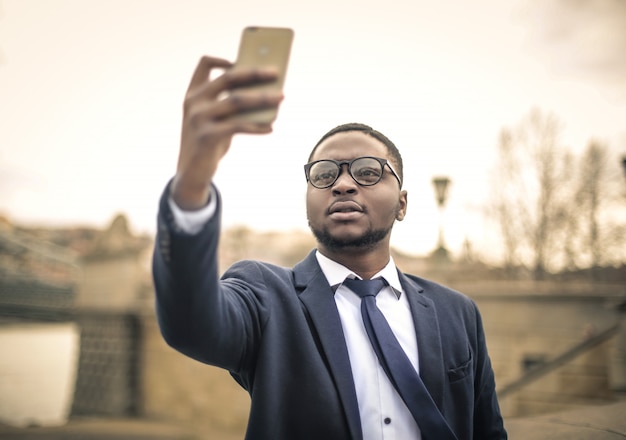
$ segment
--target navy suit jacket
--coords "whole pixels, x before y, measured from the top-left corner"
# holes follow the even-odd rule
[[[246,438],[274,440],[362,439],[362,434],[357,399],[341,323],[331,289],[312,252],[292,269],[280,267],[256,261],[243,261],[235,264],[219,278],[217,249],[220,229],[219,200],[218,211],[199,234],[188,235],[175,228],[167,202],[167,190],[161,200],[153,267],[159,324],[165,340],[179,351],[199,361],[227,369],[235,379],[251,395],[251,407]],[[488,355],[479,311],[473,302],[464,295],[430,281],[399,273],[400,280],[409,301],[415,324],[419,353],[420,375],[430,393],[459,440],[505,439],[506,435],[496,398],[494,376]],[[428,432],[423,432],[424,439],[429,440]]]

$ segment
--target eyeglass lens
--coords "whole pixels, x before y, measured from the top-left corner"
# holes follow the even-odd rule
[[[381,179],[383,171],[383,167],[381,163],[374,158],[364,157],[356,159],[349,164],[349,171],[354,180],[359,184],[365,186],[370,186],[376,184]],[[318,188],[325,188],[331,186],[337,179],[340,173],[342,165],[336,162],[328,160],[322,160],[312,165],[309,171],[310,181],[312,185]]]

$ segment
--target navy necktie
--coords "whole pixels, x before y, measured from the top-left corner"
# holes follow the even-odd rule
[[[382,367],[412,414],[420,429],[425,440],[431,439],[442,440],[456,440],[456,437],[448,425],[391,329],[383,314],[377,306],[375,297],[386,284],[384,280],[380,278],[369,280],[346,279],[343,284],[362,298],[361,305],[361,312],[366,331]]]

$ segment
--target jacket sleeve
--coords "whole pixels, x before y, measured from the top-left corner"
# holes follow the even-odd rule
[[[218,263],[218,248],[220,229],[221,199],[215,187],[213,194],[218,198],[216,213],[197,234],[188,234],[177,228],[168,204],[169,188],[165,189],[160,201],[157,234],[153,258],[153,279],[155,288],[157,318],[163,337],[168,344],[184,354],[199,361],[236,372],[240,371],[247,356],[253,351],[260,334],[262,320],[265,313],[252,288],[243,280],[220,281]]]

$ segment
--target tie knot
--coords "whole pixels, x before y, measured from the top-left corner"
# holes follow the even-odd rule
[[[381,278],[378,278],[370,280],[346,279],[343,284],[358,295],[359,297],[363,298],[367,296],[371,296],[375,297],[386,285],[385,281]]]

